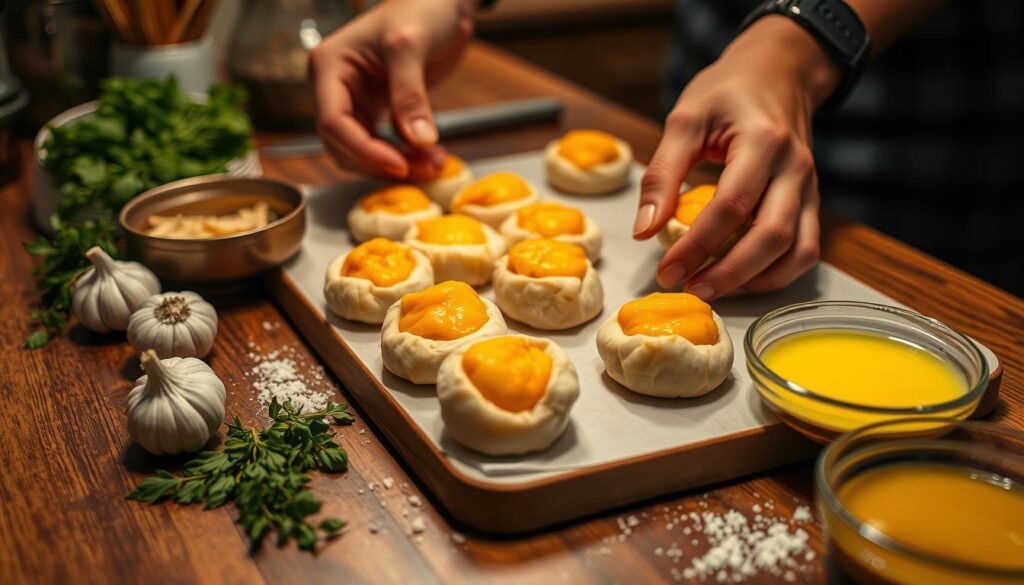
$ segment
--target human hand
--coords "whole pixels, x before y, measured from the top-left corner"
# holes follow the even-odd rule
[[[686,290],[706,300],[747,292],[762,292],[786,286],[816,263],[819,253],[819,195],[811,147],[811,117],[838,83],[839,71],[810,34],[783,17],[771,16],[759,20],[733,41],[719,59],[698,74],[684,90],[666,122],[664,134],[642,180],[639,208],[634,227],[634,238],[646,239],[656,234],[674,212],[681,182],[701,159],[724,164],[716,194],[685,235],[667,251],[658,268],[658,283],[667,289],[686,282]],[[749,229],[722,258],[701,271],[702,264],[749,223]]]
[[[341,166],[364,173],[400,179],[421,180],[434,176],[444,162],[444,150],[440,148],[426,89],[427,84],[450,72],[457,63],[472,36],[474,0],[387,0],[327,37],[310,53],[309,72],[315,91],[317,129],[327,150]],[[384,111],[390,111],[397,132],[406,144],[400,148],[373,135],[375,125]]]

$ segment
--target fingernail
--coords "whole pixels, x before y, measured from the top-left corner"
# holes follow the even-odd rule
[[[633,236],[636,237],[640,234],[648,230],[653,225],[656,208],[654,204],[649,203],[640,207],[637,213],[633,229]]]
[[[664,288],[671,289],[684,278],[686,274],[686,269],[682,264],[674,263],[676,264],[671,264],[657,274],[658,283]]]
[[[438,141],[438,136],[434,125],[428,120],[424,118],[419,118],[412,121],[409,126],[411,135],[416,144],[420,146],[429,146],[434,144]]]
[[[700,282],[688,288],[687,292],[696,296],[705,301],[710,301],[715,295],[715,290],[711,285],[705,282]]]

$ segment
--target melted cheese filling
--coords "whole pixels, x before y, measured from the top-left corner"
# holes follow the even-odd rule
[[[712,316],[711,307],[696,296],[686,293],[653,293],[647,296],[626,303],[619,309],[618,322],[625,335],[670,336],[682,336],[696,345],[711,345],[717,342],[719,335],[717,325]]]
[[[461,173],[464,168],[464,163],[460,158],[450,154],[447,154],[445,158],[443,165],[435,179],[445,179],[453,177]]]
[[[555,276],[583,278],[588,268],[585,252],[582,247],[574,244],[547,239],[528,239],[515,244],[508,253],[508,269],[514,273],[529,277],[538,278]]]
[[[399,319],[399,330],[428,339],[437,340],[451,340],[460,338],[479,330],[488,320],[486,307],[476,292],[467,283],[456,281],[446,281],[418,292],[404,295],[401,300],[401,311]]]
[[[692,226],[697,217],[706,207],[714,196],[717,188],[713,185],[700,185],[680,194],[675,213],[675,218],[684,225]]]
[[[471,184],[458,194],[452,204],[452,209],[457,210],[467,205],[474,205],[488,207],[527,198],[531,193],[530,187],[524,179],[512,173],[506,172],[498,172],[487,176]]]
[[[461,214],[454,214],[421,221],[417,223],[417,239],[423,242],[444,245],[467,245],[482,244],[486,242],[486,237],[481,224],[478,220]]]
[[[374,238],[354,248],[347,256],[343,264],[341,272],[343,276],[361,278],[369,280],[376,286],[385,287],[392,286],[407,279],[416,265],[416,260],[411,250],[404,245],[382,238]]]
[[[550,238],[562,235],[580,235],[584,233],[585,227],[585,218],[582,212],[574,208],[552,202],[539,202],[522,207],[517,213],[517,225],[521,228],[544,237]]]
[[[410,185],[396,185],[383,188],[372,193],[361,201],[362,207],[369,212],[380,212],[401,215],[428,209],[430,204],[430,198],[420,189]]]
[[[616,139],[612,136],[604,132],[593,130],[574,130],[567,133],[560,141],[558,147],[558,154],[576,166],[582,169],[588,169],[615,161],[619,158],[619,151]]]
[[[553,363],[550,356],[521,337],[504,336],[492,338],[476,343],[465,352],[462,359],[462,366],[471,382],[486,400],[507,411],[518,412],[532,409],[545,393],[551,374]]]

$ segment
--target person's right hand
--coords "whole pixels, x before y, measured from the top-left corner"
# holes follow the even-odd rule
[[[315,88],[317,128],[327,150],[342,167],[368,174],[410,180],[426,179],[435,175],[443,162],[445,152],[437,145],[438,137],[426,91],[427,84],[453,69],[472,36],[474,0],[386,0],[327,37],[311,52],[309,64],[310,76]],[[389,111],[398,133],[406,145],[398,147],[373,135],[375,125],[385,111]]]

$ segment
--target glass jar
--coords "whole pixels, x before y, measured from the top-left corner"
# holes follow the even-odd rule
[[[357,3],[334,0],[249,0],[245,5],[236,24],[228,52],[228,71],[233,81],[245,87],[249,93],[248,109],[256,125],[265,128],[292,129],[307,129],[313,126],[313,98],[307,75],[308,52],[317,45],[322,38],[351,19],[357,12]]]

